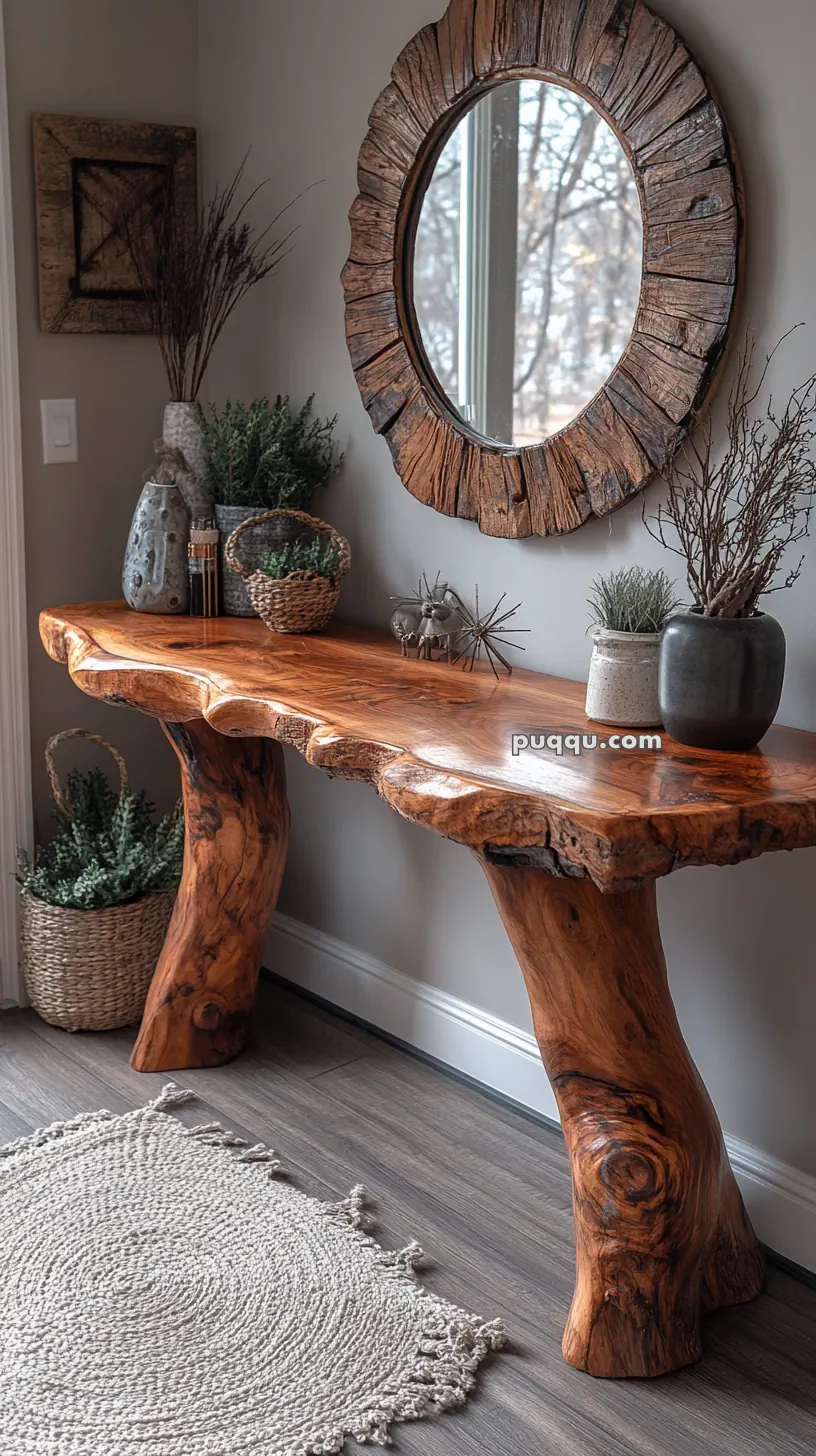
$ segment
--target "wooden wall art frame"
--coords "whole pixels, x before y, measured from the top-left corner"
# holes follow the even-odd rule
[[[40,327],[47,332],[92,333],[142,333],[152,331],[150,316],[124,242],[104,207],[130,205],[147,213],[151,205],[162,207],[169,188],[172,205],[194,224],[197,206],[197,157],[195,128],[40,113],[33,118]]]
[[[388,85],[374,104],[359,160],[359,194],[351,210],[352,247],[344,273],[347,342],[362,398],[376,429],[385,436],[403,483],[416,498],[445,514],[477,521],[483,533],[504,537],[561,534],[575,530],[592,516],[606,516],[645,487],[681,445],[718,376],[738,295],[743,232],[741,186],[732,140],[705,78],[674,30],[639,0],[452,0],[443,19],[424,28],[400,54]],[[421,199],[433,168],[455,124],[489,86],[521,76],[565,84],[588,100],[611,125],[630,160],[639,189],[644,223],[644,261],[639,306],[632,338],[607,383],[572,424],[539,446],[514,449],[486,442],[467,428],[436,385],[422,347],[412,301],[413,247]]]

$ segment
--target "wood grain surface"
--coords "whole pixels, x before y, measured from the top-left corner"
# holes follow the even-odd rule
[[[497,682],[487,669],[466,674],[449,666],[403,659],[391,636],[334,622],[322,635],[295,637],[272,635],[258,620],[163,618],[131,612],[122,602],[51,609],[41,614],[41,636],[52,657],[66,664],[76,684],[92,696],[180,723],[203,718],[222,734],[267,737],[293,745],[309,762],[335,775],[369,781],[396,811],[501,863],[531,864],[590,879],[603,891],[624,890],[688,865],[737,863],[767,852],[816,845],[816,735],[775,726],[757,751],[733,754],[691,749],[664,737],[663,750],[555,752],[512,752],[513,734],[572,733],[608,736],[584,716],[585,685],[523,671]]]
[[[183,875],[168,933],[148,997],[140,1032],[133,1054],[133,1067],[142,1072],[222,1065],[241,1051],[248,1041],[261,961],[286,862],[289,822],[283,754],[279,744],[263,738],[227,739],[201,720],[169,724],[166,730],[180,760],[186,828]]]
[[[816,843],[816,736],[778,728],[766,739],[766,752],[726,755],[664,745],[663,750],[512,753],[513,734],[590,731],[581,709],[584,687],[523,671],[506,680],[403,658],[391,637],[334,624],[325,635],[275,637],[258,620],[157,618],[114,603],[63,608],[41,614],[42,641],[84,692],[165,719],[182,764],[188,834],[181,891],[133,1057],[139,1070],[215,1065],[232,1057],[246,1042],[262,949],[283,872],[288,824],[280,743],[290,743],[310,762],[331,773],[370,782],[402,815],[468,845],[479,854],[527,983],[543,1058],[561,1107],[573,1168],[578,1282],[564,1343],[566,1360],[594,1376],[658,1376],[699,1359],[701,1313],[757,1295],[765,1268],[727,1161],[718,1121],[677,1026],[660,942],[654,879],[685,863],[733,863],[768,850]]]
[[[717,380],[738,295],[743,245],[743,209],[738,164],[727,126],[700,70],[674,29],[637,0],[453,0],[442,18],[412,39],[393,65],[392,80],[374,104],[358,162],[359,195],[351,208],[351,251],[344,273],[347,339],[363,400],[376,430],[386,436],[400,479],[415,497],[443,513],[477,522],[485,534],[508,537],[563,534],[618,508],[663,468],[682,442]],[[483,440],[470,432],[445,399],[426,360],[412,299],[410,264],[420,202],[437,158],[456,123],[489,84],[525,76],[566,85],[587,99],[612,126],[633,167],[645,225],[641,299],[633,338],[604,388],[570,426],[539,446],[516,451]]]
[[[701,1313],[755,1298],[764,1286],[765,1265],[729,1164],[716,1114],[682,1037],[671,998],[659,931],[654,883],[624,896],[603,897],[591,883],[557,879],[538,870],[510,870],[484,865],[492,891],[525,977],[542,1057],[558,1101],[572,1166],[578,1278],[562,1348],[569,1363],[597,1377],[654,1377],[696,1362],[701,1356]]]

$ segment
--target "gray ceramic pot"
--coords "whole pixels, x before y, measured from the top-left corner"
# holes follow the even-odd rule
[[[188,608],[188,567],[189,515],[185,501],[178,486],[150,482],[144,485],[134,514],[125,555],[122,580],[123,592],[128,605],[137,611],[161,614],[185,613]]]
[[[215,508],[216,523],[221,534],[219,548],[224,614],[234,616],[251,617],[256,615],[248,596],[244,581],[228,568],[224,559],[224,547],[228,538],[238,526],[261,511],[262,507],[227,506],[218,504]],[[261,568],[266,552],[310,533],[308,529],[291,518],[282,517],[264,523],[241,537],[239,548],[241,559],[251,568]]]
[[[786,658],[785,636],[779,623],[765,613],[742,619],[704,617],[698,608],[671,618],[664,629],[660,657],[659,688],[660,707],[665,728],[678,742],[696,747],[725,750],[747,750],[757,745],[773,723],[781,700]]]

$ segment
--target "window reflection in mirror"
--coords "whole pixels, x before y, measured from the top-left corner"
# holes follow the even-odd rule
[[[538,444],[573,421],[610,376],[631,337],[640,293],[642,257],[642,220],[636,183],[625,153],[611,128],[586,100],[564,87],[523,79],[493,87],[461,120],[442,151],[422,203],[415,245],[414,306],[425,352],[442,390],[462,419],[479,435],[515,447]]]

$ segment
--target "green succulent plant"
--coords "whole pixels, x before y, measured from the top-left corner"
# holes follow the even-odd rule
[[[339,564],[339,555],[335,547],[323,537],[317,536],[310,541],[296,541],[266,552],[262,569],[265,575],[278,581],[296,572],[305,571],[332,580],[336,575]]]
[[[142,791],[115,792],[105,774],[97,769],[84,774],[76,770],[68,775],[63,806],[56,807],[57,832],[48,845],[38,848],[32,859],[22,850],[18,855],[17,881],[26,891],[46,903],[68,909],[99,909],[125,904],[157,891],[176,891],[181,875],[184,839],[184,821],[181,805],[157,822],[154,809]]]
[[[661,633],[667,619],[682,606],[676,594],[675,586],[664,570],[650,570],[637,566],[617,571],[595,579],[588,602],[593,623],[599,627],[614,631],[629,633]]]
[[[307,510],[317,487],[325,484],[340,467],[344,457],[336,451],[333,435],[337,419],[323,420],[313,417],[313,395],[297,413],[290,408],[289,396],[278,396],[273,404],[268,398],[259,398],[249,404],[228,399],[222,407],[212,405],[204,412],[203,439],[208,478],[217,504],[242,507]]]

